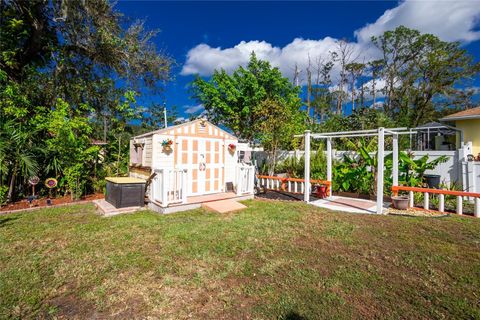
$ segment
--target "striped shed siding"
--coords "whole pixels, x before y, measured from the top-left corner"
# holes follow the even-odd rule
[[[228,151],[228,145],[232,143],[237,144],[238,140],[232,135],[207,121],[196,120],[182,124],[162,129],[134,137],[133,141],[144,141],[144,157],[143,166],[151,167],[152,171],[158,169],[183,169],[187,171],[187,195],[198,195],[225,191],[225,182],[235,182],[236,176],[237,153]],[[173,142],[171,153],[162,148],[162,142],[170,138]]]

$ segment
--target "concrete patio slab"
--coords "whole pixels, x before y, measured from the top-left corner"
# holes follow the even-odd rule
[[[111,204],[104,199],[100,199],[98,200],[94,200],[93,202],[98,210],[106,217],[118,215],[118,214],[131,213],[141,210],[145,210],[145,207],[140,207],[138,206],[132,207],[116,208]]]
[[[374,201],[361,199],[351,198],[336,196],[332,196],[325,199],[318,199],[309,203],[318,207],[324,208],[337,211],[341,211],[355,213],[376,214],[376,202]],[[390,202],[384,202],[383,206],[384,208],[383,212],[386,212],[390,206]]]

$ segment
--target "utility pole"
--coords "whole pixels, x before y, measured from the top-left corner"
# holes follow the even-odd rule
[[[164,111],[163,109],[164,115],[164,125],[166,129],[168,125],[167,124],[167,111],[164,103]]]

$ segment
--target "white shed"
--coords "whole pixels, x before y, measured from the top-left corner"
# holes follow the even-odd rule
[[[252,195],[253,191],[254,168],[238,163],[237,149],[238,139],[224,130],[203,119],[193,121],[143,134],[132,138],[130,142],[130,176],[146,179],[155,174],[147,194],[154,209],[163,208],[158,211],[167,212],[164,208],[210,201],[209,199],[225,198]]]

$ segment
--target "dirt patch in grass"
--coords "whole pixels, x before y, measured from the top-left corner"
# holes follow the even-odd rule
[[[46,302],[46,310],[43,311],[43,317],[47,317],[53,315],[61,319],[75,319],[98,318],[99,316],[92,303],[88,303],[80,299],[72,294],[68,294],[70,295],[60,296],[52,299]]]

